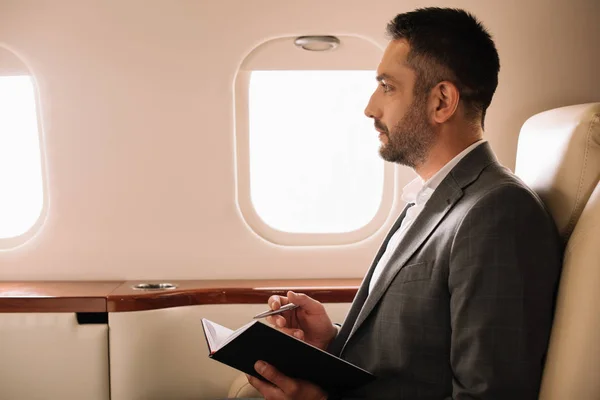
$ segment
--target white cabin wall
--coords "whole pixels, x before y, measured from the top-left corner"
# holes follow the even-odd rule
[[[471,10],[491,31],[497,43],[502,66],[499,88],[486,118],[486,134],[501,162],[513,169],[519,128],[530,115],[551,108],[599,99],[600,35],[600,2],[593,0],[459,1],[430,3],[411,1],[322,1],[284,2],[273,0],[166,1],[0,0],[0,44],[16,52],[34,73],[40,93],[48,199],[47,219],[37,235],[22,247],[0,253],[0,279],[185,279],[355,277],[363,275],[384,235],[402,207],[399,196],[385,225],[371,238],[351,246],[285,247],[272,245],[254,234],[245,224],[236,205],[233,83],[238,66],[253,47],[273,37],[318,33],[361,35],[385,47],[384,25],[396,14],[424,5],[458,6]],[[413,176],[411,171],[399,167],[397,182],[400,188]]]

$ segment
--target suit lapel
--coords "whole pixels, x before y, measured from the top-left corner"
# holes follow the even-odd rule
[[[366,299],[350,332],[348,339],[352,336],[366,319],[379,301],[395,277],[414,253],[429,236],[462,195],[462,190],[453,179],[445,179],[436,190],[423,209],[409,228],[395,250],[388,264],[384,269],[376,285]],[[363,280],[362,290],[366,286]],[[368,290],[368,282],[366,285]]]
[[[331,354],[338,354],[344,345],[352,327],[368,295],[368,289],[370,281],[376,266],[385,251],[386,248],[389,241],[393,235],[400,226],[410,205],[407,205],[402,212],[389,231],[382,244],[361,284],[343,324],[340,332],[328,350]]]
[[[349,340],[370,314],[394,279],[419,247],[423,244],[454,205],[463,196],[463,189],[475,181],[486,167],[498,161],[488,143],[483,143],[468,154],[458,163],[440,184],[431,197],[424,208],[412,224],[400,242],[382,273],[372,293],[368,295],[368,285],[377,262],[385,250],[384,245],[379,251],[375,260],[363,282],[359,291],[362,297],[360,302],[354,301],[351,309],[351,313],[344,323],[344,335],[339,334],[341,343],[336,343],[341,356]],[[406,208],[401,216],[394,226],[397,230],[406,213]],[[387,236],[385,244],[386,245],[395,230],[394,228]]]

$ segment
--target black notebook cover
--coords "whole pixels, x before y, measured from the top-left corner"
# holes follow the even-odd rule
[[[272,365],[287,376],[312,382],[330,393],[342,393],[347,390],[361,386],[373,380],[374,376],[368,372],[341,359],[304,342],[257,321],[237,337],[213,354],[208,354],[211,358],[248,374],[264,380],[254,369],[255,361],[262,360]]]

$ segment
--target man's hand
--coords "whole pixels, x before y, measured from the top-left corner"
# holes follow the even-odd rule
[[[299,306],[297,309],[285,312],[279,315],[266,317],[267,322],[273,325],[278,329],[284,332],[321,349],[325,350],[329,344],[337,335],[337,329],[332,323],[323,305],[318,301],[304,294],[299,294],[289,291],[287,297],[275,295],[270,297],[268,301],[269,307],[273,310],[277,310],[282,306],[291,302]]]
[[[284,375],[272,366],[262,361],[257,361],[255,365],[255,370],[271,383],[265,382],[249,375],[246,375],[250,384],[258,390],[263,396],[267,400],[327,400],[327,395],[317,386],[305,381],[292,379]]]

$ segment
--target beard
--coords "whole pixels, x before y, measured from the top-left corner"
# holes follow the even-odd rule
[[[425,96],[417,96],[406,113],[397,125],[395,125],[391,131],[378,120],[375,120],[375,126],[379,129],[383,130],[388,139],[387,143],[382,144],[379,150],[381,157],[388,162],[398,163],[413,168],[423,163],[427,158],[427,156],[436,139],[436,133],[433,127],[429,122],[427,116],[427,109]]]

